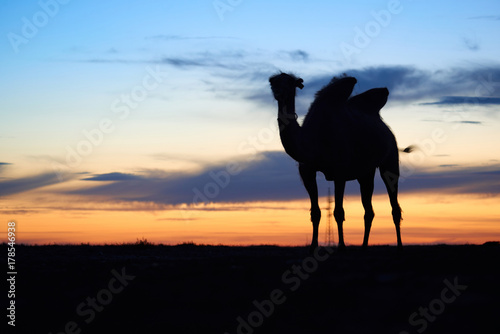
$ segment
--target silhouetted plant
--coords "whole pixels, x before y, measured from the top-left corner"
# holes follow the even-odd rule
[[[137,238],[136,243],[135,241],[134,246],[143,247],[149,247],[154,246],[154,243],[149,242],[145,237],[140,238],[142,239]]]

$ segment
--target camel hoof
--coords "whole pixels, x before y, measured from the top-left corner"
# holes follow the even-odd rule
[[[318,248],[318,244],[316,243],[314,243],[310,245],[309,250],[309,254],[311,255],[315,253],[313,252],[317,249],[315,248]]]
[[[337,251],[341,252],[346,250],[346,248],[345,244],[339,244],[337,247]]]

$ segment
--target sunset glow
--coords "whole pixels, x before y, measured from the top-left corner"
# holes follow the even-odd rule
[[[279,202],[260,202],[219,205],[201,205],[192,208],[150,209],[146,211],[128,211],[124,205],[101,209],[79,208],[55,213],[49,209],[33,214],[26,214],[22,220],[18,220],[18,235],[23,242],[33,244],[72,243],[110,244],[131,243],[144,238],[151,242],[161,244],[176,244],[186,242],[202,244],[251,245],[257,244],[294,245],[307,245],[310,241],[311,231],[308,200]],[[442,196],[428,195],[403,195],[400,200],[404,211],[402,227],[405,244],[432,244],[443,243],[456,244],[468,242],[478,244],[497,239],[500,234],[500,214],[497,209],[498,199],[455,195]],[[377,195],[373,202],[376,215],[372,229],[371,244],[395,244],[395,231],[386,195]],[[346,221],[343,226],[347,244],[360,245],[364,234],[362,205],[358,196],[349,196],[345,200]],[[320,242],[325,243],[325,233],[328,220],[326,209],[327,201],[325,196],[322,200],[323,219],[320,230]],[[332,218],[333,239],[339,241],[335,222]],[[476,210],[482,215],[475,214]]]

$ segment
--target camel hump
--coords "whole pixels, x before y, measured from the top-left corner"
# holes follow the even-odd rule
[[[315,98],[315,102],[327,103],[331,105],[335,105],[345,103],[351,94],[357,81],[354,77],[345,76],[345,77],[338,78],[334,77],[330,82],[330,83],[317,92]]]
[[[388,98],[389,92],[387,88],[374,88],[350,98],[348,101],[348,106],[352,109],[354,109],[367,114],[374,115],[379,115],[379,112],[386,103]]]

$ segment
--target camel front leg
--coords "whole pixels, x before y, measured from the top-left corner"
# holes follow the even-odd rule
[[[319,207],[318,200],[318,192],[316,180],[316,170],[306,165],[301,163],[299,166],[299,172],[302,179],[304,185],[309,195],[311,203],[311,209],[310,213],[311,217],[311,221],[313,225],[313,232],[312,241],[310,247],[311,254],[318,246],[319,225],[321,217],[321,211]]]
[[[341,250],[345,249],[345,245],[343,235],[343,223],[345,219],[345,215],[343,207],[343,200],[346,180],[334,180],[334,186],[335,190],[334,192],[335,202],[335,206],[333,214],[337,224],[339,237],[338,249]]]

